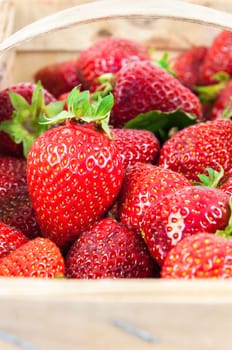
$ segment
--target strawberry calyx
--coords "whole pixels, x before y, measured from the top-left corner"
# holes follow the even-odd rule
[[[112,139],[109,126],[110,113],[114,103],[114,99],[112,94],[110,93],[103,97],[99,95],[97,99],[92,99],[91,95],[89,90],[80,91],[80,87],[76,87],[71,90],[68,96],[67,103],[67,110],[64,110],[52,117],[46,116],[40,122],[42,125],[47,124],[51,125],[56,124],[62,123],[69,120],[73,119],[79,122],[89,123],[93,123],[95,127],[105,131],[108,137]]]
[[[205,168],[204,173],[198,175],[198,177],[200,181],[198,182],[193,182],[193,185],[200,186],[205,186],[215,188],[217,188],[219,185],[224,176],[224,171],[223,167],[219,164],[218,165],[220,170],[218,171],[210,167]]]
[[[171,75],[174,77],[177,77],[177,74],[172,68],[169,61],[169,55],[166,51],[166,53],[164,53],[162,57],[158,60],[155,60],[154,63],[161,68],[165,70]]]
[[[12,118],[8,120],[5,120],[0,123],[0,131],[3,131],[9,135],[16,144],[22,143],[23,147],[23,153],[25,158],[26,158],[30,148],[35,139],[41,134],[48,129],[48,125],[41,125],[39,120],[43,119],[44,114],[50,117],[60,112],[63,108],[64,102],[59,101],[55,102],[45,105],[43,88],[41,83],[38,82],[33,92],[32,97],[31,104],[27,102],[25,98],[19,94],[9,90],[9,95],[10,101],[14,109],[12,114]]]
[[[200,101],[204,104],[214,101],[222,90],[225,88],[230,79],[230,75],[228,73],[224,72],[218,72],[213,77],[216,82],[215,84],[202,86],[197,86],[193,89],[198,95]]]
[[[229,206],[231,213],[228,223],[225,229],[223,230],[217,230],[215,234],[218,236],[220,236],[226,238],[232,238],[232,196],[231,194],[229,201]]]

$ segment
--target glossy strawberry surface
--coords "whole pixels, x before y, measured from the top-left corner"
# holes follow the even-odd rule
[[[225,113],[230,114],[232,115],[232,82],[229,82],[221,92],[215,101],[213,105],[212,110],[210,115],[210,119],[212,120],[220,118],[223,118],[223,116]]]
[[[128,167],[125,174],[122,187],[118,201],[118,213],[121,222],[131,229],[139,230],[145,211],[154,203],[160,200],[165,195],[171,192],[175,192],[179,188],[190,185],[190,182],[182,175],[168,169],[164,169],[151,164],[147,164],[138,162],[133,165]]]
[[[199,80],[199,69],[204,59],[208,49],[204,46],[195,46],[181,53],[176,57],[175,56],[174,61],[172,67],[177,76],[177,78],[182,84],[190,89],[194,89],[198,84]]]
[[[17,249],[7,256],[0,260],[0,276],[5,277],[19,277],[42,278],[50,278],[63,277],[65,268],[64,261],[59,249],[53,242],[48,239],[40,237],[38,237],[33,240],[29,241]]]
[[[185,187],[163,197],[157,202],[150,206],[145,213],[141,226],[142,234],[150,252],[157,262],[162,265],[168,252],[179,242],[187,236],[203,232],[213,233],[220,229],[224,229],[227,225],[230,216],[229,201],[229,196],[219,189],[202,186]]]
[[[178,132],[165,143],[161,149],[158,164],[164,168],[168,168],[183,174],[191,181],[198,181],[198,175],[204,172],[205,167],[210,167],[219,170],[219,163],[224,170],[226,177],[231,173],[232,165],[232,145],[231,141],[232,137],[232,120],[219,119],[214,121],[209,121],[190,126]]]
[[[36,212],[37,219],[43,235],[54,241],[60,246],[64,246],[75,238],[91,224],[103,216],[107,211],[117,196],[121,186],[123,175],[123,169],[122,162],[114,142],[109,139],[104,132],[97,131],[92,128],[86,128],[74,122],[69,122],[64,125],[49,130],[41,135],[34,143],[29,153],[27,161],[27,175],[29,191],[33,207]]]
[[[197,279],[201,278],[206,279],[223,279],[232,278],[232,240],[221,237],[213,234],[205,233],[200,233],[193,236],[187,237],[177,244],[168,254],[164,262],[161,273],[162,278],[173,279]]]
[[[19,247],[27,242],[28,242],[28,238],[20,231],[14,228],[7,225],[1,221],[0,222],[0,258],[2,258],[18,248]]]
[[[130,165],[134,164],[136,162],[150,163],[154,163],[158,157],[160,148],[160,144],[159,141],[153,133],[147,130],[131,129],[112,129],[111,131],[114,138],[114,142],[115,142],[120,154],[125,168]]]
[[[26,186],[27,182],[26,177],[26,163],[25,159],[18,159],[14,157],[9,157],[5,156],[7,157],[0,157],[0,198],[4,197],[10,193],[11,192],[15,191],[20,187],[22,186]]]
[[[155,263],[149,254],[145,245],[141,237],[118,222],[109,218],[106,218],[94,224],[89,231],[83,232],[70,249],[67,255],[66,262],[66,276],[70,278],[83,278],[88,279],[111,278],[137,278],[154,277],[158,275],[158,269]]]
[[[94,91],[99,84],[96,80],[97,78],[105,73],[117,73],[127,60],[142,59],[149,59],[148,50],[145,46],[132,40],[116,37],[107,37],[102,39],[101,39],[86,49],[81,52],[77,60],[77,67],[80,81],[82,82],[84,88]]]
[[[45,89],[58,98],[62,94],[66,93],[72,90],[76,86],[80,85],[80,82],[77,76],[77,68],[74,60],[70,60],[54,63],[43,67],[38,70],[35,74],[34,78],[36,82],[40,81]]]
[[[215,77],[214,79],[215,74],[222,71],[232,75],[232,32],[224,30],[219,33],[215,38],[206,55],[203,63],[200,68],[200,81],[201,85],[207,85],[215,82]]]
[[[139,114],[148,112],[151,110],[158,110],[164,112],[172,112],[178,110],[193,114],[199,119],[201,119],[202,112],[200,103],[198,99],[189,89],[184,86],[175,78],[163,69],[148,61],[139,61],[137,60],[124,65],[120,71],[116,75],[116,80],[114,88],[114,93],[115,103],[111,115],[111,122],[114,127],[121,127],[127,122],[135,117]]]

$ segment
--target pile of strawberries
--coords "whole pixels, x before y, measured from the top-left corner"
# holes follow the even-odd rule
[[[232,106],[232,32],[222,30],[209,47],[195,47],[170,60],[166,55],[157,61],[149,55],[149,48],[135,41],[114,37],[105,37],[85,50],[75,59],[43,67],[35,73],[34,82],[22,82],[0,91],[0,276],[15,277],[66,278],[90,279],[105,278],[232,278]]]

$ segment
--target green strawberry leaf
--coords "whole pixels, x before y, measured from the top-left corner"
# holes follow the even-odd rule
[[[22,110],[26,111],[29,110],[30,106],[29,104],[24,97],[18,94],[13,92],[14,91],[9,91],[9,95],[10,99],[12,105],[15,110]]]
[[[193,114],[182,112],[184,111],[178,110],[167,113],[162,112],[158,110],[152,110],[148,112],[140,114],[133,119],[128,122],[124,125],[124,128],[131,129],[143,129],[148,130],[154,133],[159,139],[162,142],[166,141],[170,137],[169,134],[171,130],[175,129],[180,130],[186,127],[198,123],[196,118]]]
[[[176,72],[172,69],[169,61],[169,55],[166,51],[166,53],[164,53],[162,57],[158,60],[157,59],[154,63],[161,68],[165,70],[174,77],[178,77],[177,76]]]
[[[105,116],[109,114],[114,104],[114,98],[112,94],[111,93],[109,94],[103,98],[99,100],[99,102],[96,107],[96,110],[95,115],[101,117],[101,116]]]

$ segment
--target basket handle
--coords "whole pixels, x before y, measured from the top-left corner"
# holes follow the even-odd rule
[[[0,54],[4,51],[17,46],[24,42],[32,39],[42,34],[56,30],[64,29],[73,25],[87,23],[105,19],[124,18],[140,18],[144,17],[172,19],[179,20],[217,27],[223,29],[232,30],[232,15],[228,13],[214,9],[205,6],[188,3],[180,0],[164,0],[160,1],[150,0],[124,0],[119,4],[118,0],[100,0],[72,7],[43,18],[28,25],[13,34],[0,43]]]

